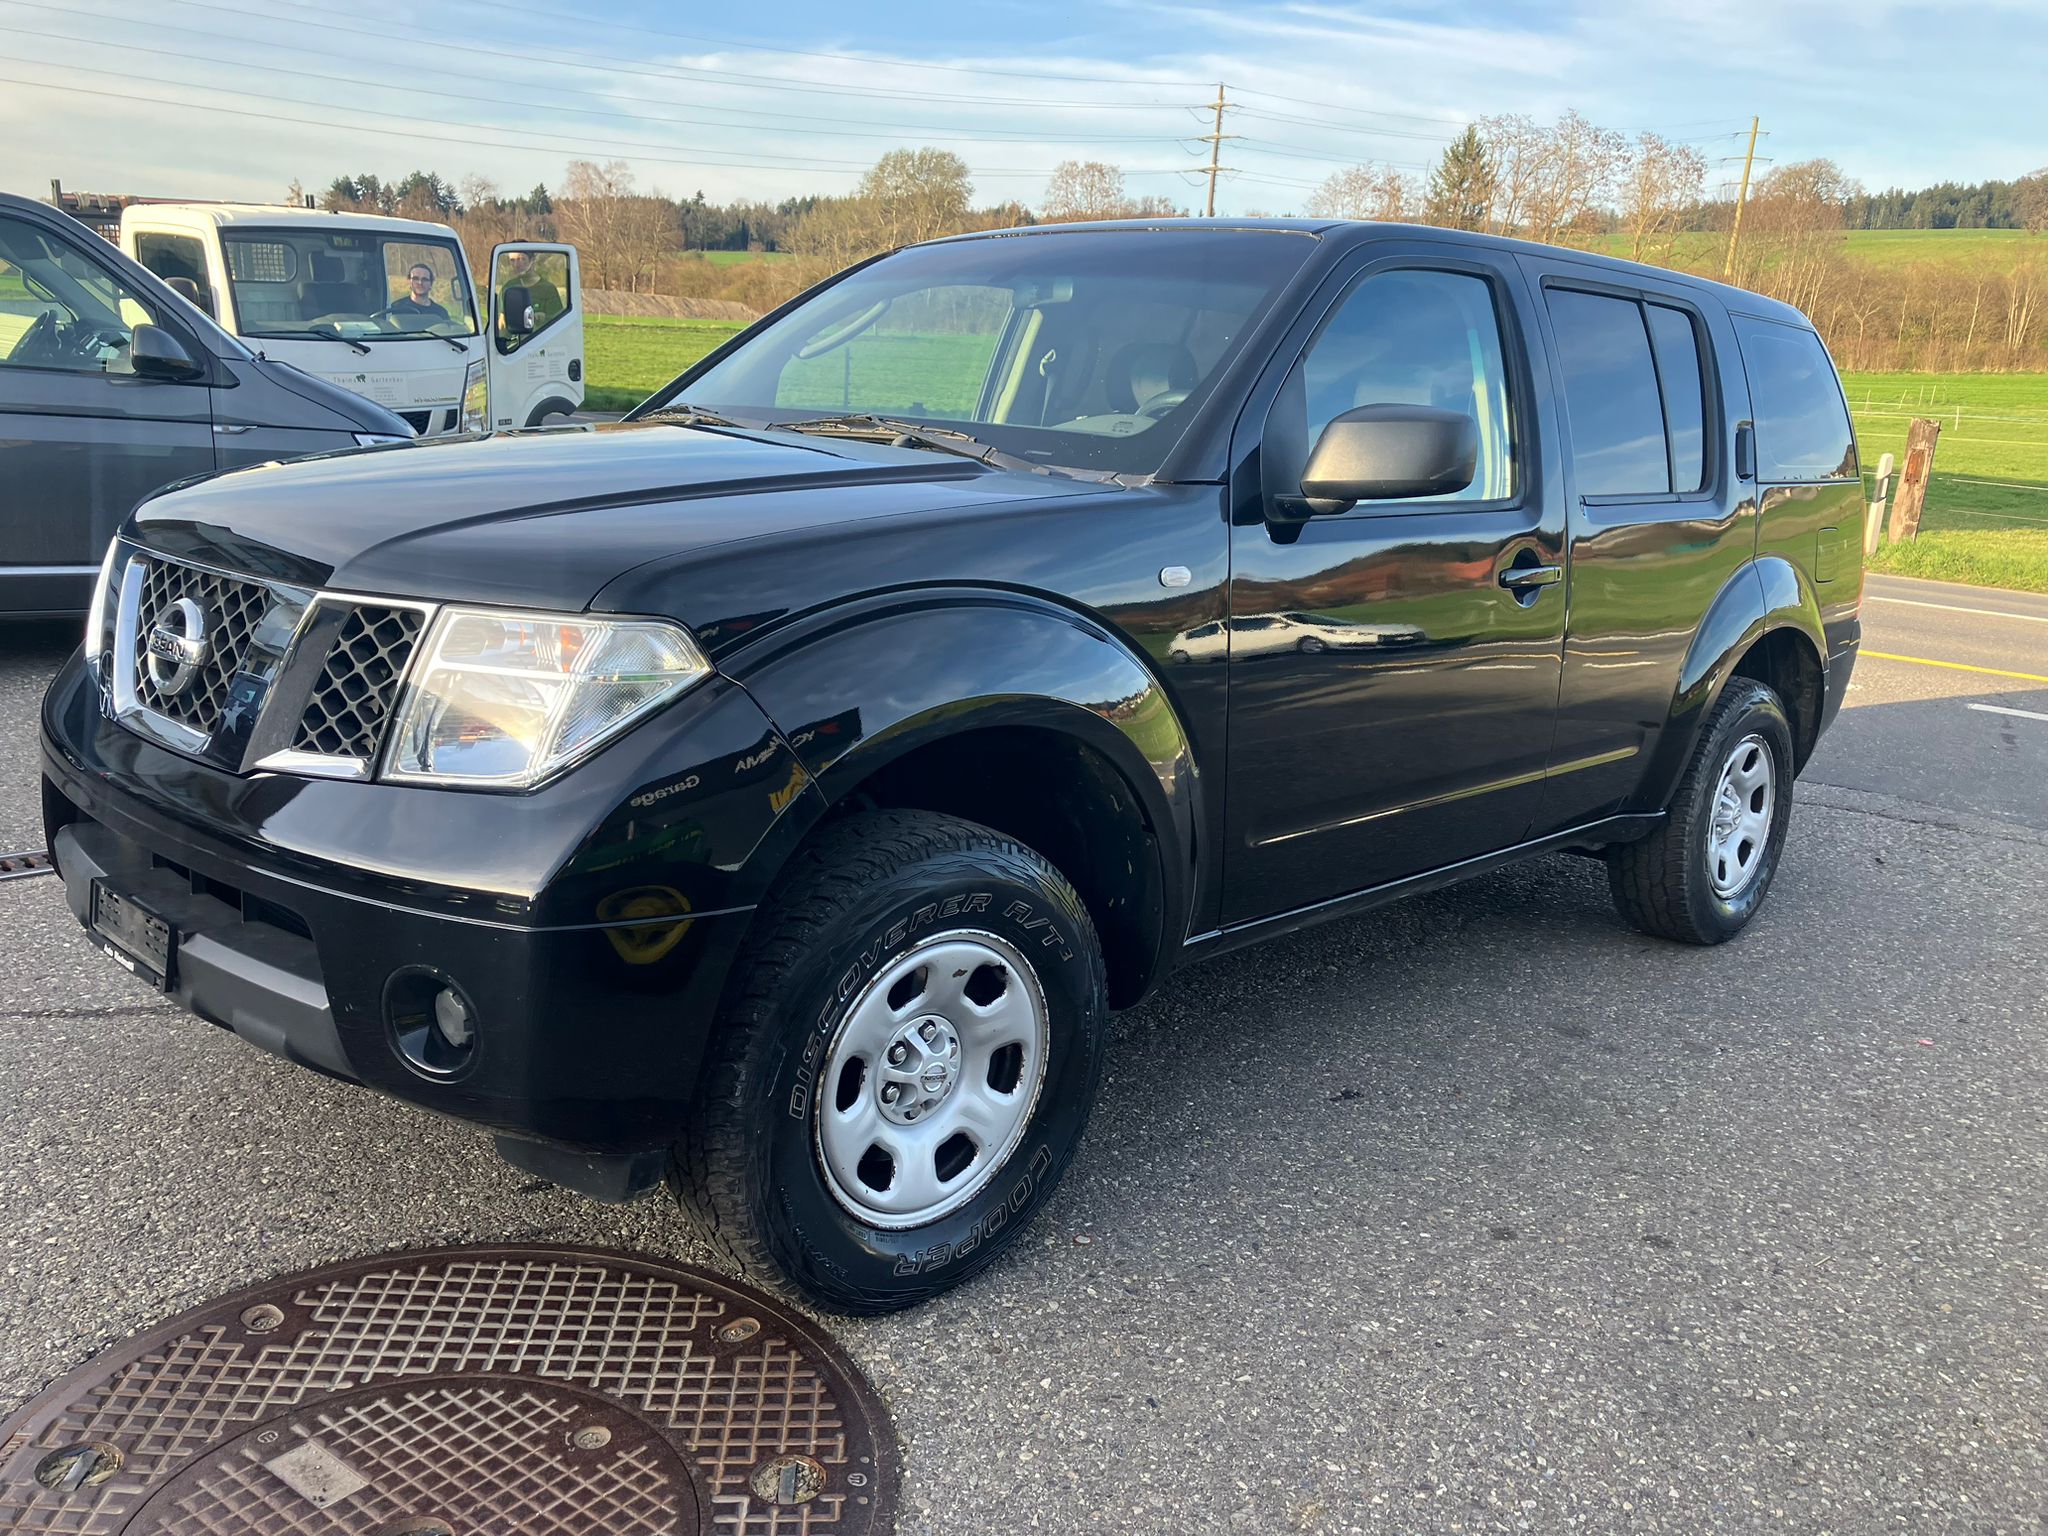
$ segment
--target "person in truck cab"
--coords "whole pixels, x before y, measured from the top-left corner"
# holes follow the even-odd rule
[[[404,329],[419,329],[435,322],[447,322],[451,319],[445,308],[431,298],[435,277],[432,267],[425,262],[412,264],[408,272],[408,292],[390,304],[386,312]]]
[[[703,359],[616,426],[374,449],[190,483],[142,503],[109,551],[81,651],[54,681],[41,716],[44,823],[72,913],[110,958],[261,1049],[489,1129],[506,1160],[603,1200],[670,1190],[738,1268],[826,1308],[876,1313],[934,1296],[1016,1244],[1076,1153],[1112,1045],[1109,1012],[1141,1003],[1176,966],[1550,852],[1600,859],[1624,921],[1683,944],[1721,945],[1758,918],[1785,854],[1797,778],[1844,699],[1860,641],[1862,486],[1846,402],[1819,335],[1798,310],[1741,289],[1591,254],[1448,230],[1304,220],[1176,220],[1035,228],[955,237],[886,254],[824,282]],[[1300,1086],[1283,1015],[1256,1049],[1192,1038],[1187,1050],[1266,1063],[1244,1081],[1245,1113]],[[1531,974],[1556,982],[1531,1007],[1570,1010],[1574,932],[1560,919]],[[1177,1146],[1209,1182],[1231,1176],[1227,1150]],[[1814,884],[1776,922],[1813,924]]]

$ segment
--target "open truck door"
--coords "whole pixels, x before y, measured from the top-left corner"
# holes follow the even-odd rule
[[[485,375],[487,425],[492,431],[538,426],[551,416],[573,413],[584,401],[584,334],[578,253],[572,245],[522,242],[497,245],[492,251]]]

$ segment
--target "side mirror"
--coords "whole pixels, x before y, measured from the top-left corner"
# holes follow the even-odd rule
[[[513,285],[501,290],[501,311],[504,321],[505,330],[508,335],[525,335],[532,331],[531,297],[529,289],[522,285]]]
[[[165,381],[187,381],[200,377],[205,371],[180,341],[170,332],[152,324],[144,323],[133,327],[129,350],[130,368],[136,376]]]
[[[1403,499],[1447,494],[1468,488],[1475,476],[1478,447],[1478,426],[1471,416],[1455,411],[1407,404],[1378,404],[1355,408],[1332,418],[1314,447],[1302,476],[1303,510],[1312,516],[1339,513],[1360,501]]]

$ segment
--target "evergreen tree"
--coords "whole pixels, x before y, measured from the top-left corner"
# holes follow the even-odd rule
[[[1475,126],[1468,125],[1462,134],[1448,145],[1430,180],[1425,216],[1428,223],[1443,227],[1468,230],[1483,229],[1487,224],[1495,191],[1495,172]]]

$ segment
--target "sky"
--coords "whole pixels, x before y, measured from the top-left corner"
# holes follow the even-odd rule
[[[1127,189],[1199,208],[1216,87],[1227,91],[1219,213],[1292,212],[1334,171],[1369,160],[1420,174],[1473,116],[1515,111],[1546,120],[1572,108],[1604,126],[1691,142],[1710,160],[1709,187],[1733,183],[1752,113],[1763,119],[1762,163],[1830,157],[1869,188],[2015,177],[2048,162],[2048,0],[1983,0],[1960,6],[1901,0],[1203,0],[870,4],[785,0],[756,8],[613,0],[598,21],[547,0],[361,0],[346,8],[277,0],[0,0],[0,189],[45,197],[52,177],[73,191],[277,201],[294,180],[315,191],[341,173],[483,175],[507,193],[558,181],[570,159],[625,160],[641,188],[720,201],[851,191],[861,169],[890,147],[937,144],[968,161],[978,203],[1036,202],[1059,161],[1097,158],[1124,168]]]

